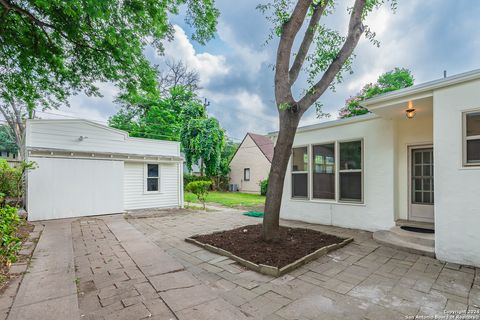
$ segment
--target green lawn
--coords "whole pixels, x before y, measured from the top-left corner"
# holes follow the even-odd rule
[[[257,194],[252,194],[236,192],[210,192],[207,198],[207,202],[220,204],[224,206],[230,207],[243,206],[252,206],[263,205],[265,202],[265,197]],[[185,192],[184,198],[186,202],[198,202],[198,201],[195,195],[191,193]]]

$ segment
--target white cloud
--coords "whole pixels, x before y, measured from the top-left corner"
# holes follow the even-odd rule
[[[113,101],[119,92],[119,89],[111,83],[95,83],[103,97],[90,97],[82,93],[69,98],[70,107],[63,105],[57,110],[53,109],[44,111],[37,111],[37,116],[45,119],[54,118],[59,119],[80,118],[100,122],[106,124],[109,117],[116,112],[116,107]]]
[[[165,49],[164,56],[158,58],[163,59],[168,59],[181,60],[191,68],[199,73],[201,87],[209,84],[214,77],[221,76],[228,74],[230,69],[226,62],[224,55],[214,55],[206,52],[198,54],[190,42],[184,30],[179,25],[174,25],[174,40],[164,44]]]
[[[269,53],[265,50],[260,51],[253,48],[249,45],[241,42],[235,35],[229,25],[224,22],[225,21],[219,20],[218,32],[220,39],[233,49],[235,53],[242,61],[242,66],[248,70],[250,75],[254,76],[260,69],[263,63],[267,62],[269,59]]]
[[[241,139],[244,132],[252,132],[264,134],[277,129],[278,123],[278,119],[276,113],[272,114],[269,108],[258,94],[252,93],[242,89],[234,93],[227,94],[216,92],[205,92],[208,96],[213,106],[228,106],[228,113],[223,109],[210,110],[212,115],[219,119],[222,125],[227,128],[229,135],[236,139]]]

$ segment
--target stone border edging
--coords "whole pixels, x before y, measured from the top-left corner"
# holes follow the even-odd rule
[[[214,253],[230,258],[245,267],[251,270],[264,274],[276,277],[281,276],[295,269],[332,251],[342,247],[353,241],[353,238],[347,238],[341,242],[323,247],[281,268],[271,266],[262,264],[256,264],[240,257],[226,250],[213,246],[209,244],[205,244],[192,238],[194,236],[186,238],[185,241],[194,244]]]

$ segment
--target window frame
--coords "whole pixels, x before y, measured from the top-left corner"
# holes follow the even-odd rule
[[[251,176],[251,172],[250,168],[244,168],[244,174],[243,178],[244,178],[243,180],[248,182],[249,181],[250,181]],[[246,173],[248,170],[248,180],[246,177]]]
[[[161,193],[162,188],[161,187],[161,167],[160,163],[144,163],[144,194],[154,194]],[[158,177],[149,177],[148,174],[148,165],[157,165],[158,169]],[[148,179],[153,179],[155,178],[157,179],[158,187],[156,191],[148,191]]]
[[[480,141],[480,135],[471,136],[467,136],[467,115],[469,114],[476,113],[480,113],[480,109],[476,108],[478,109],[474,109],[462,112],[462,152],[462,161],[463,167],[476,168],[480,168],[480,160],[476,162],[468,162],[467,151],[467,141],[472,140],[476,140]]]
[[[356,139],[337,140],[338,159],[337,162],[338,171],[337,178],[337,191],[336,198],[339,203],[347,203],[364,204],[364,138],[358,138]],[[360,176],[361,182],[360,186],[361,188],[361,200],[346,200],[340,198],[340,176],[341,172],[348,173],[360,172]],[[360,163],[361,169],[340,169],[340,144],[342,143],[355,142],[359,141],[361,146],[361,153],[360,155],[361,159]]]
[[[365,168],[364,164],[365,154],[365,137],[359,137],[357,138],[342,139],[336,140],[332,140],[292,146],[292,149],[290,159],[291,162],[289,166],[291,183],[290,199],[294,201],[305,201],[323,203],[327,203],[343,205],[365,205]],[[313,146],[328,144],[334,143],[335,169],[335,199],[329,199],[313,198],[313,168],[314,162],[312,161],[313,151]],[[340,199],[340,172],[361,172],[361,200],[344,200]],[[355,141],[360,141],[361,145],[361,169],[340,170],[340,143],[349,142],[353,142]],[[307,167],[308,171],[293,171],[293,149],[298,148],[304,148],[307,147],[308,162]],[[307,173],[307,197],[293,197],[293,174],[303,174]]]
[[[310,165],[311,167],[311,161],[310,157],[311,153],[311,145],[307,144],[302,145],[292,146],[290,158],[291,160],[290,166],[291,180],[291,190],[290,195],[291,199],[298,200],[310,200],[311,198],[311,170]],[[307,171],[293,171],[293,149],[297,149],[298,148],[306,148],[307,150]],[[306,174],[307,178],[307,197],[293,196],[293,185],[294,181],[293,176],[295,174]]]
[[[337,175],[338,170],[337,163],[337,141],[333,140],[332,141],[328,141],[320,143],[315,143],[311,144],[309,148],[311,152],[310,153],[309,158],[311,163],[309,168],[311,173],[309,173],[311,182],[310,191],[311,196],[310,200],[316,201],[327,202],[338,202],[337,196],[338,192],[337,191],[337,186],[338,182]],[[313,179],[315,162],[313,160],[313,150],[315,146],[330,145],[328,144],[333,144],[334,148],[334,162],[333,166],[334,172],[334,199],[324,198],[317,198],[313,197]]]

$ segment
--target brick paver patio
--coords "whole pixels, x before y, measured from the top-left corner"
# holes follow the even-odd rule
[[[0,319],[55,319],[135,320],[140,319],[177,320],[310,319],[403,319],[419,316],[435,316],[439,319],[480,319],[480,269],[452,264],[378,245],[369,232],[288,221],[281,221],[284,225],[310,228],[346,237],[354,237],[355,241],[345,247],[320,258],[282,277],[275,278],[246,270],[231,259],[211,253],[183,240],[189,236],[228,229],[248,224],[261,223],[260,219],[243,216],[241,210],[223,209],[215,212],[196,212],[188,210],[163,210],[140,211],[125,215],[89,217],[44,222],[45,227],[34,255],[14,300],[11,312],[8,307]],[[10,306],[13,296],[0,296],[0,305]],[[458,317],[445,318],[445,311],[465,314]],[[433,319],[426,317],[416,319]]]
[[[407,316],[426,315],[444,316],[446,311],[469,312],[471,317],[480,319],[480,274],[478,268],[449,264],[430,258],[382,246],[373,241],[371,232],[287,221],[281,221],[284,225],[310,228],[342,236],[352,236],[356,240],[347,246],[308,264],[280,278],[274,278],[246,270],[230,259],[217,255],[185,242],[184,238],[192,235],[234,228],[242,225],[260,223],[260,219],[245,217],[237,210],[224,210],[220,212],[173,214],[151,218],[129,218],[129,222],[146,235],[178,261],[202,283],[216,292],[227,301],[252,317],[262,319],[403,319]]]

